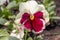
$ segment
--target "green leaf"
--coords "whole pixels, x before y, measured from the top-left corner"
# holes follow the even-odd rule
[[[49,14],[50,18],[51,17],[55,16],[54,11],[51,11]]]
[[[2,15],[2,10],[0,10],[0,18]]]
[[[14,23],[10,23],[8,26],[8,31],[12,31],[14,29],[13,24]]]
[[[8,19],[10,15],[11,16],[14,14],[11,12],[12,11],[5,8],[2,13],[4,15],[1,17]]]
[[[43,40],[41,38],[37,38],[37,40]]]
[[[53,5],[47,8],[47,9],[49,12],[54,11],[55,5]]]
[[[53,19],[59,19],[60,21],[60,17],[56,16],[52,17],[49,18]]]
[[[10,40],[20,40],[18,38],[10,36],[9,39]]]
[[[43,39],[42,35],[38,35],[40,36],[37,36],[37,40],[43,40]]]
[[[17,2],[25,2],[29,0],[27,0],[14,0]]]
[[[6,19],[0,18],[0,24],[4,24],[8,21]]]
[[[13,1],[9,3],[6,8],[9,9],[16,6],[16,1]]]
[[[27,40],[33,40],[30,36]]]
[[[0,29],[0,40],[8,40],[9,35],[6,29]]]

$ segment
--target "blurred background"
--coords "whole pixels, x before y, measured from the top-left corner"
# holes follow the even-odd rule
[[[0,0],[0,40],[20,40],[19,36],[21,35],[19,34],[20,32],[19,28],[16,26],[18,26],[15,22],[16,18],[19,13],[19,5],[21,2],[25,2],[30,0]],[[24,36],[23,40],[58,40],[60,39],[60,35],[59,37],[60,33],[60,0],[34,0],[38,2],[38,4],[42,4],[46,7],[45,8],[49,13],[50,20],[48,24],[47,22],[46,28],[42,34],[41,32],[41,36],[40,34],[37,39],[35,39],[36,37],[35,38],[33,34],[34,33],[30,33],[26,35],[27,30],[24,31]],[[32,34],[33,36],[31,36]],[[34,37],[34,39],[32,38]],[[19,26],[20,26],[20,25],[19,24]],[[30,36],[29,37],[29,35],[30,35]]]

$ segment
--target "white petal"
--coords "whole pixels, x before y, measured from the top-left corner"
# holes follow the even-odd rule
[[[19,10],[21,13],[25,11],[26,10],[25,6],[26,2],[22,2],[21,4],[20,2],[19,9]]]
[[[44,15],[43,13],[44,16],[43,16],[45,20],[46,23],[50,22],[49,21],[49,15],[47,11],[45,10],[43,11]]]
[[[21,28],[20,33],[20,38],[23,38],[24,34],[24,27],[23,26],[19,27]]]
[[[27,3],[25,2],[21,3],[20,2],[19,8],[19,12],[20,10],[19,15],[18,13],[16,18],[21,18],[23,14],[24,13],[29,11],[27,10],[25,4]]]
[[[32,14],[36,12],[38,8],[38,5],[36,1],[26,1],[28,2],[21,3],[20,6],[20,12],[28,12]]]
[[[25,7],[29,9],[26,10],[29,10],[31,13],[32,14],[36,12],[38,7],[38,5],[36,1],[29,1],[25,4],[28,6]]]
[[[45,8],[43,4],[39,4],[38,7],[39,7],[39,11],[41,11],[45,10]]]
[[[49,22],[49,14],[45,8],[43,4],[40,4],[39,6],[38,4],[39,10],[43,12],[43,16],[45,20],[46,23]]]

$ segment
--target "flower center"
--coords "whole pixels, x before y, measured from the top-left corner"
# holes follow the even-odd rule
[[[34,20],[34,16],[30,16],[30,19],[33,20]]]

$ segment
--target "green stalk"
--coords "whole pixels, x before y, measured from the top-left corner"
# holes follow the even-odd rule
[[[26,31],[25,38],[24,40],[27,40],[28,31]]]

